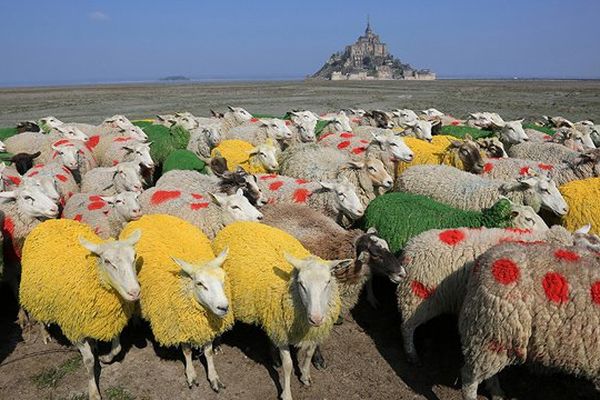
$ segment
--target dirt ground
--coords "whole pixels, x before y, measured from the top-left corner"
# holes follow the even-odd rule
[[[538,117],[542,115],[560,115],[573,120],[587,119],[600,120],[600,81],[478,81],[440,80],[428,82],[390,81],[368,82],[332,82],[328,81],[245,83],[110,85],[82,87],[32,88],[0,89],[0,127],[13,126],[17,121],[38,119],[49,114],[66,121],[98,123],[107,117],[117,113],[133,118],[151,116],[155,114],[186,110],[200,116],[207,116],[210,109],[223,110],[228,104],[241,106],[253,113],[280,114],[295,108],[305,108],[319,112],[352,107],[392,109],[397,108],[423,109],[433,107],[462,118],[473,111],[496,111],[506,118]]]
[[[497,111],[508,119],[546,114],[559,115],[576,120],[584,118],[600,119],[600,82],[511,82],[439,81],[435,82],[295,82],[188,85],[149,85],[24,89],[0,89],[0,126],[10,126],[18,121],[52,115],[68,121],[99,122],[105,117],[119,112],[133,118],[178,110],[188,110],[198,115],[207,115],[209,108],[222,109],[228,104],[242,105],[252,112],[280,114],[292,108],[305,108],[321,111],[353,106],[368,108],[410,107],[415,109],[435,107],[463,117],[467,111],[482,110]],[[336,327],[322,349],[329,365],[325,371],[313,371],[313,386],[304,388],[296,377],[291,381],[295,400],[322,399],[439,399],[460,400],[459,372],[462,361],[455,317],[441,317],[420,328],[416,334],[417,348],[424,361],[421,367],[408,364],[402,348],[394,288],[388,281],[376,280],[376,290],[381,305],[375,310],[363,299],[341,325]],[[152,339],[149,329],[143,325],[125,329],[124,350],[116,363],[102,367],[100,385],[104,398],[110,400],[275,399],[280,390],[277,372],[269,364],[267,339],[260,330],[247,326],[237,326],[223,337],[222,352],[216,358],[216,367],[227,388],[216,394],[209,388],[201,356],[194,360],[200,379],[200,386],[188,390],[185,379],[182,357],[175,349],[160,348]],[[36,336],[22,333],[16,324],[16,305],[7,289],[0,286],[0,399],[38,400],[80,400],[86,398],[87,382],[79,354],[57,335],[58,339],[45,346]],[[500,380],[509,398],[549,400],[580,399],[600,399],[590,382],[559,374],[537,375],[522,367],[512,367],[500,373]]]

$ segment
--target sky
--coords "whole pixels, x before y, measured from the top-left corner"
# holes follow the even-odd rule
[[[120,81],[152,80],[171,75],[182,75],[197,79],[266,79],[301,78],[318,70],[330,55],[356,40],[364,31],[368,14],[374,30],[388,46],[392,54],[418,68],[430,68],[441,77],[505,77],[600,78],[600,34],[597,20],[600,13],[600,0],[409,0],[382,1],[274,0],[263,1],[129,0],[3,0],[0,4],[0,86]]]

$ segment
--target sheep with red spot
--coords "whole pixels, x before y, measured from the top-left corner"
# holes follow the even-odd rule
[[[95,168],[85,174],[82,178],[81,187],[81,191],[85,193],[92,193],[110,195],[128,191],[139,192],[143,191],[143,182],[139,163],[133,161],[131,162],[122,162],[113,167],[101,167]]]
[[[33,179],[43,183],[49,179],[52,179],[60,198],[60,202],[63,203],[67,201],[73,194],[79,192],[79,186],[73,173],[70,169],[57,162],[51,162],[47,164],[38,164],[32,167],[23,177],[25,179]],[[53,197],[47,189],[45,193],[51,197]]]
[[[235,221],[257,221],[263,218],[262,214],[245,198],[242,189],[238,189],[234,194],[230,195],[219,193],[199,193],[191,192],[187,189],[170,190],[154,187],[143,192],[140,197],[140,202],[143,214],[166,214],[181,218],[200,228],[211,240],[225,226]]]
[[[545,243],[533,244],[505,243],[493,247],[477,258],[459,317],[459,327],[465,363],[461,371],[463,400],[476,400],[478,385],[486,379],[493,398],[505,398],[496,375],[506,367],[516,364],[533,364],[592,380],[600,390],[600,343],[598,329],[600,318],[600,255],[585,248]]]
[[[306,204],[311,208],[320,212],[324,215],[335,220],[341,225],[350,224],[362,216],[364,212],[364,207],[356,192],[356,187],[347,180],[311,181],[272,174],[257,174],[258,185],[266,197],[268,204],[283,203]]]
[[[132,142],[139,142],[143,143],[148,140],[147,135],[138,127],[133,125],[120,127],[109,133],[92,135],[86,143],[87,147],[92,151],[94,155],[98,160],[102,159],[104,154],[113,142],[121,143]]]
[[[402,262],[407,272],[407,278],[398,284],[397,293],[398,308],[402,316],[402,330],[404,347],[409,360],[418,363],[418,357],[414,342],[414,333],[416,328],[437,316],[445,313],[458,314],[462,303],[475,258],[482,254],[488,249],[497,244],[508,241],[534,242],[542,240],[571,245],[573,241],[571,233],[559,226],[554,226],[549,230],[545,223],[530,207],[514,206],[513,228],[481,228],[473,229],[463,228],[440,230],[436,229],[427,231],[415,236],[408,241],[402,253]]]
[[[75,220],[89,225],[101,239],[117,238],[121,231],[128,222],[139,219],[142,215],[139,200],[139,193],[126,191],[110,196],[98,194],[80,193],[73,195],[66,203],[61,217]]]
[[[112,140],[103,153],[99,154],[98,166],[111,167],[123,162],[135,161],[136,162],[145,168],[150,169],[154,168],[155,164],[150,154],[150,148],[151,142],[147,143],[143,143],[136,140],[132,140],[128,135],[120,138],[116,138]]]
[[[52,143],[59,141],[63,139],[73,140],[83,144],[89,137],[76,128],[65,124],[54,127],[48,133],[40,132],[26,132],[12,136],[4,140],[7,151],[13,154],[24,153],[34,153],[41,150],[49,151]]]

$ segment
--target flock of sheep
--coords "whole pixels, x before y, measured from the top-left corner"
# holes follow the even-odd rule
[[[4,129],[1,146],[9,165],[1,164],[0,201],[4,247],[0,278],[9,283],[20,302],[19,321],[24,328],[38,324],[46,342],[46,326],[55,323],[80,351],[89,377],[89,399],[101,399],[94,371],[97,360],[108,363],[121,351],[119,333],[136,316],[148,321],[156,341],[163,346],[180,346],[185,359],[185,376],[190,387],[199,383],[192,361],[192,348],[201,348],[206,358],[208,381],[215,392],[224,387],[214,365],[213,341],[239,321],[259,325],[274,345],[273,362],[282,367],[282,400],[291,400],[292,359],[289,346],[297,347],[301,383],[311,385],[311,364],[324,369],[326,356],[319,349],[338,319],[354,307],[364,287],[368,301],[375,305],[377,294],[370,277],[377,273],[396,283],[405,352],[411,362],[420,362],[413,338],[416,327],[445,312],[458,315],[463,354],[462,383],[464,400],[476,400],[478,385],[485,380],[493,399],[504,398],[496,374],[508,365],[529,362],[587,378],[600,386],[600,252],[598,199],[600,183],[600,130],[592,121],[571,122],[561,117],[545,117],[538,121],[505,121],[496,113],[473,113],[464,121],[430,108],[418,114],[405,108],[391,111],[351,109],[319,115],[307,110],[293,110],[282,116],[252,115],[243,108],[229,107],[228,111],[201,118],[185,112],[135,122],[117,114],[97,126],[63,122],[53,117],[19,123],[16,128]],[[113,342],[109,354],[97,357],[95,341]]]

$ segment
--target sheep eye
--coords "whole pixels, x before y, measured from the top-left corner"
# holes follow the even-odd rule
[[[373,167],[368,167],[368,170],[374,172],[375,172],[375,168]]]
[[[34,200],[33,197],[32,197],[28,195],[24,196],[24,199],[28,201],[31,201],[33,204]]]
[[[235,210],[239,210],[241,208],[239,207],[240,206],[234,205],[230,207]]]
[[[200,287],[205,290],[208,290],[206,286],[201,282],[200,281],[196,281],[196,286],[199,287]]]
[[[390,143],[391,148],[392,147],[396,147],[397,146],[396,143],[392,143],[394,142]]]

